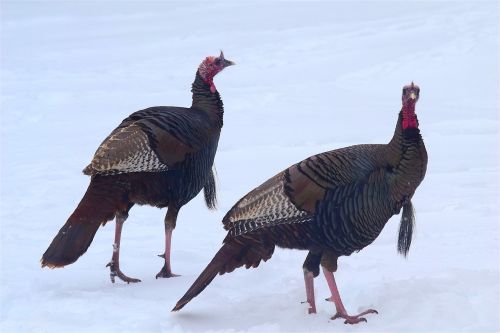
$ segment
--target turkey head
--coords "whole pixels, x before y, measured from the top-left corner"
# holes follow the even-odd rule
[[[210,91],[215,94],[216,88],[213,82],[213,78],[226,67],[236,64],[232,61],[225,59],[222,50],[219,57],[210,56],[205,58],[205,60],[201,63],[199,67],[198,72],[205,82],[210,85]]]

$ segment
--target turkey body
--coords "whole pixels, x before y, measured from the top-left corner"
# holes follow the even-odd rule
[[[288,168],[243,197],[224,217],[223,222],[228,234],[224,242],[234,242],[244,247],[251,245],[252,251],[266,254],[261,258],[256,257],[248,263],[243,256],[240,262],[227,266],[225,270],[230,271],[242,264],[249,266],[256,267],[261,259],[268,259],[274,251],[274,247],[308,250],[315,256],[332,258],[330,266],[336,268],[336,258],[349,255],[364,248],[375,240],[391,217],[400,213],[401,209],[409,203],[417,187],[423,179],[426,171],[427,155],[421,136],[415,132],[414,138],[407,135],[406,139],[398,135],[399,127],[392,142],[386,145],[379,144],[350,146],[312,156]],[[319,273],[319,267],[310,269]]]
[[[337,269],[337,259],[341,256],[347,256],[366,247],[375,240],[391,217],[403,210],[398,245],[399,251],[406,255],[411,242],[413,219],[412,197],[425,176],[427,163],[427,154],[413,109],[418,97],[418,86],[413,86],[403,92],[403,108],[399,115],[394,134],[389,144],[365,144],[352,146],[317,154],[291,166],[265,182],[238,201],[223,219],[224,228],[228,231],[221,248],[207,267],[175,306],[174,311],[179,310],[206,287],[216,275],[230,272],[239,267],[257,267],[261,261],[267,261],[272,255],[276,247],[305,250],[309,251],[303,266],[310,313],[316,313],[312,279],[317,276],[322,265],[337,309],[337,315],[350,323],[356,323],[365,319],[358,316],[349,316],[343,307],[332,275]],[[407,126],[409,117],[412,123],[413,127]],[[376,312],[372,310],[363,314]]]
[[[202,110],[186,108],[166,107],[153,107],[139,111],[126,118],[109,137],[113,137],[114,133],[133,124],[140,127],[146,134],[152,151],[158,156],[161,164],[166,166],[164,171],[154,171],[142,172],[134,170],[135,166],[130,167],[135,171],[117,173],[112,169],[101,174],[92,175],[95,171],[91,163],[83,172],[92,176],[92,181],[115,182],[122,184],[126,192],[124,203],[156,206],[160,208],[169,206],[169,204],[179,207],[183,206],[198,194],[204,186],[210,182],[212,175],[211,170],[214,160],[220,134],[219,116]],[[160,135],[168,137],[170,141],[177,140],[173,149],[171,142],[168,147],[161,147],[163,137],[159,139]],[[144,161],[138,161],[139,166],[153,162]],[[157,136],[155,132],[161,132]]]

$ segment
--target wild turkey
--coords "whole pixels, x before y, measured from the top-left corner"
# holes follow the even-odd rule
[[[224,58],[222,51],[219,57],[206,57],[198,68],[192,88],[192,104],[191,108],[164,106],[152,107],[135,112],[125,119],[103,142],[97,150],[92,161],[84,170],[84,174],[91,176],[91,182],[84,196],[76,209],[55,237],[41,259],[41,265],[52,268],[65,266],[74,262],[87,250],[99,226],[116,217],[115,237],[111,262],[107,265],[110,269],[113,284],[116,276],[127,283],[141,281],[130,277],[121,272],[119,262],[121,230],[130,210],[134,204],[169,207],[164,221],[165,229],[165,245],[164,266],[156,276],[168,278],[176,275],[172,273],[170,261],[170,249],[172,232],[176,225],[177,216],[180,209],[203,189],[206,203],[209,208],[215,208],[216,201],[215,182],[212,167],[223,122],[223,104],[213,82],[214,76],[226,67],[235,64]]]
[[[356,145],[327,152],[312,156],[290,167],[267,181],[239,200],[223,219],[224,226],[228,233],[223,242],[223,246],[182,298],[177,303],[173,311],[179,310],[202,291],[218,275],[230,272],[239,267],[257,267],[261,260],[267,261],[273,254],[275,246],[309,251],[303,266],[309,313],[316,313],[313,283],[313,278],[318,276],[320,263],[332,294],[329,299],[335,303],[337,312],[332,319],[344,318],[346,323],[354,324],[366,320],[363,315],[377,312],[371,309],[354,316],[348,315],[342,303],[333,275],[337,268],[337,257],[349,255],[364,248],[375,240],[391,216],[403,209],[398,242],[398,251],[406,256],[410,248],[414,219],[411,200],[426,171],[427,155],[419,129],[415,109],[420,89],[412,83],[403,88],[402,100],[403,104],[392,140],[387,144]]]

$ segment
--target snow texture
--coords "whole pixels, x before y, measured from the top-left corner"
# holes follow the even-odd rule
[[[499,332],[499,205],[499,9],[497,1],[387,1],[303,2],[227,1],[219,2],[1,1],[1,332],[455,332],[460,331]],[[302,270],[305,252],[278,249],[271,260],[252,270],[241,269],[219,277],[179,313],[169,312],[219,248],[224,235],[221,219],[225,212],[247,192],[291,164],[316,153],[357,143],[385,143],[391,138],[400,106],[401,87],[413,81],[422,88],[417,111],[429,156],[428,173],[413,199],[417,215],[416,235],[407,260],[395,253],[399,217],[392,218],[376,241],[360,252],[340,259],[336,279],[347,310],[353,312],[375,307],[380,314],[367,316],[368,322],[351,327],[329,319],[334,313],[333,303],[321,301],[330,295],[323,275],[315,279],[318,314],[308,316]],[[146,206],[133,208],[124,228],[121,257],[123,272],[144,281],[137,284],[111,283],[105,266],[112,254],[114,222],[100,229],[87,253],[74,264],[62,269],[40,269],[39,258],[77,204],[90,181],[81,173],[104,138],[131,112],[154,105],[190,106],[190,87],[199,64],[207,55],[218,55],[221,48],[236,64],[214,78],[225,105],[224,125],[216,161],[218,171],[220,210],[210,213],[199,196],[181,210],[173,238],[172,269],[182,277],[157,280],[153,278],[163,264],[156,255],[164,251],[163,210]]]

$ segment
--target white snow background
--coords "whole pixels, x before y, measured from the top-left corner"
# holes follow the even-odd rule
[[[414,332],[499,331],[499,120],[498,115],[499,69],[499,2],[400,1],[290,2],[281,1],[139,2],[1,1],[1,332]],[[417,213],[416,234],[407,260],[395,253],[399,217],[392,218],[376,241],[360,252],[340,259],[336,279],[346,307],[351,314],[373,306],[380,314],[367,316],[368,322],[352,326],[328,319],[335,313],[333,304],[322,300],[330,295],[322,274],[315,280],[318,314],[308,315],[301,267],[307,252],[277,249],[272,259],[253,270],[241,269],[218,278],[179,313],[169,312],[213,256],[225,235],[220,219],[239,198],[282,169],[313,154],[357,143],[385,143],[391,138],[401,103],[401,87],[413,80],[422,88],[417,111],[429,156],[428,171],[413,200]],[[125,273],[143,280],[140,284],[111,283],[105,265],[111,258],[114,221],[99,230],[87,253],[65,269],[41,269],[38,260],[83,195],[90,179],[81,173],[102,140],[128,115],[136,110],[157,105],[190,106],[190,88],[198,65],[206,55],[217,55],[220,49],[236,64],[214,78],[225,105],[224,125],[216,158],[218,174],[220,210],[210,213],[199,196],[181,210],[173,238],[172,269],[182,277],[158,280],[153,278],[163,264],[156,255],[164,251],[163,210],[146,206],[133,208],[125,225],[122,240],[122,268]]]

